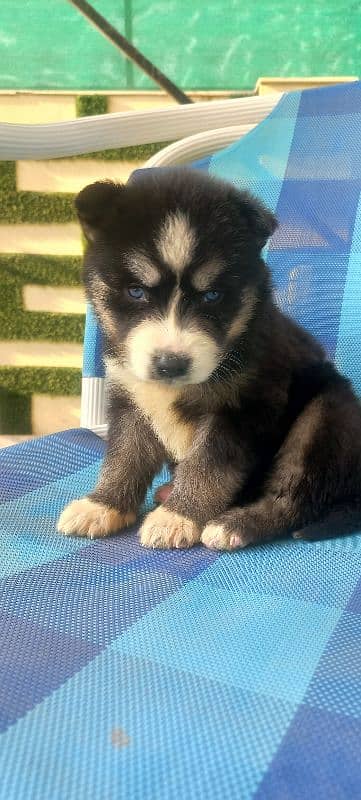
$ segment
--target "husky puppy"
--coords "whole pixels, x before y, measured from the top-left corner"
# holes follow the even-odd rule
[[[355,530],[361,522],[361,409],[349,382],[328,362],[318,342],[278,310],[272,296],[269,273],[260,252],[277,225],[274,216],[253,196],[194,170],[180,168],[147,172],[126,186],[106,182],[89,185],[77,196],[76,207],[88,244],[84,262],[84,283],[106,338],[109,437],[108,448],[98,484],[90,495],[73,502],[64,510],[57,525],[60,533],[102,538],[134,523],[149,483],[166,460],[174,467],[174,479],[164,503],[146,516],[140,530],[141,544],[155,548],[187,548],[201,541],[209,548],[232,550],[293,533],[337,533]]]

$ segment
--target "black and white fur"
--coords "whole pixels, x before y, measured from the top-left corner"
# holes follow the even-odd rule
[[[352,531],[361,523],[361,409],[348,381],[328,362],[318,342],[279,311],[272,297],[269,273],[260,251],[277,226],[274,216],[253,196],[195,171],[178,169],[150,172],[127,186],[99,182],[85,188],[75,202],[88,243],[84,264],[85,287],[105,334],[108,393],[109,443],[99,482],[90,496],[71,503],[62,514],[57,527],[62,533],[102,537],[134,522],[150,481],[166,459],[174,466],[174,478],[163,503],[146,517],[140,529],[141,543],[154,548],[189,547],[201,540],[208,547],[230,550],[302,530],[327,532]]]

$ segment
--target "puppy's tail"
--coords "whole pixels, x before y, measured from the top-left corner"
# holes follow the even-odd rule
[[[354,533],[361,532],[361,500],[356,504],[348,503],[337,505],[328,512],[327,515],[318,521],[310,524],[292,534],[293,538],[313,541],[318,540],[338,537]]]

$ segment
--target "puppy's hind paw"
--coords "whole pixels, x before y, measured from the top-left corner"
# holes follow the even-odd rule
[[[135,514],[131,513],[122,514],[115,509],[94,501],[87,497],[84,497],[69,504],[64,510],[60,516],[57,525],[58,532],[67,535],[71,535],[85,537],[92,539],[107,536],[118,531],[123,528],[128,526],[135,522]]]

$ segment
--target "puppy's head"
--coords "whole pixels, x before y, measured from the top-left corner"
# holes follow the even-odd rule
[[[268,293],[268,276],[260,255],[261,249],[276,227],[275,218],[259,201],[229,185],[192,170],[170,169],[143,173],[138,180],[125,186],[110,183],[95,183],[82,190],[76,200],[77,213],[88,241],[84,273],[87,291],[112,348],[123,365],[139,380],[162,381],[179,385],[201,383],[207,380],[226,356],[247,333],[248,328],[257,311],[258,302]]]

